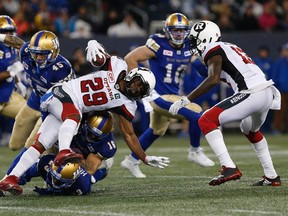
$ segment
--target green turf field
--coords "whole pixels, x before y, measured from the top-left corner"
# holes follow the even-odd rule
[[[267,136],[271,152],[277,172],[282,178],[282,187],[250,187],[251,183],[258,180],[263,174],[262,169],[250,145],[243,136],[226,135],[227,145],[233,159],[243,173],[241,180],[228,182],[220,186],[213,187],[208,185],[210,179],[219,174],[220,167],[217,159],[205,141],[202,142],[207,154],[216,162],[216,166],[209,168],[203,168],[187,160],[188,139],[179,139],[172,137],[161,138],[148,150],[148,155],[170,156],[171,165],[163,170],[146,166],[142,164],[141,169],[147,175],[147,179],[134,179],[129,172],[120,167],[120,162],[129,151],[124,141],[118,140],[118,151],[115,158],[115,162],[107,178],[93,186],[93,193],[87,196],[70,197],[64,196],[45,197],[37,195],[32,189],[35,185],[42,186],[44,182],[39,178],[34,180],[23,187],[24,191],[22,195],[18,196],[7,195],[6,197],[0,197],[0,216],[7,216],[20,215],[22,216],[70,215],[133,216],[178,216],[237,215],[241,216],[248,215],[254,216],[259,215],[288,215],[288,209],[287,204],[288,198],[287,175],[288,136]],[[0,174],[2,178],[15,153],[10,151],[7,147],[0,147]]]

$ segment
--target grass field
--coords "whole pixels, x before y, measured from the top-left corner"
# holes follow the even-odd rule
[[[216,162],[216,166],[209,168],[203,168],[187,160],[188,140],[171,137],[163,137],[156,142],[147,153],[153,155],[170,156],[171,165],[163,170],[141,165],[142,171],[147,175],[147,179],[134,179],[128,171],[121,168],[120,163],[128,152],[128,148],[123,141],[118,140],[118,151],[115,158],[115,163],[106,179],[94,185],[92,194],[85,196],[60,196],[48,197],[40,196],[31,190],[36,186],[42,186],[43,182],[39,177],[25,185],[23,194],[19,196],[8,195],[0,198],[0,216],[13,215],[29,216],[35,215],[40,216],[52,215],[86,215],[121,216],[180,216],[237,215],[241,216],[248,215],[288,215],[287,159],[288,151],[287,141],[288,136],[266,136],[270,144],[270,148],[275,167],[282,180],[282,187],[250,187],[251,183],[258,180],[263,174],[262,169],[256,156],[250,145],[243,136],[226,135],[225,139],[230,153],[235,162],[243,173],[241,180],[228,182],[220,186],[213,187],[208,185],[209,180],[219,174],[220,164],[205,140],[202,142],[207,154]],[[0,147],[0,176],[4,176],[6,170],[16,153],[11,151],[6,147]]]

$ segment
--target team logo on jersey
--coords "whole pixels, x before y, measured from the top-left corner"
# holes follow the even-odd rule
[[[191,56],[191,52],[189,51],[185,51],[184,54],[185,57],[190,56]]]
[[[114,83],[115,81],[114,76],[112,71],[108,71],[108,75],[109,83]]]
[[[8,51],[5,55],[6,58],[10,58],[11,57],[11,53],[9,52]]]
[[[163,50],[163,55],[168,56],[173,56],[173,51],[167,50]]]
[[[0,51],[0,59],[3,59],[4,53],[3,51]]]
[[[121,97],[119,93],[115,93],[117,94],[114,94],[115,99],[120,99]]]

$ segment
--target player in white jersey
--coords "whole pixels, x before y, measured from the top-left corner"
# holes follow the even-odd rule
[[[227,82],[232,87],[234,91],[233,95],[223,100],[205,112],[198,122],[202,132],[204,134],[207,141],[218,158],[222,167],[221,174],[210,181],[208,185],[219,185],[231,180],[241,179],[242,174],[231,158],[228,152],[221,132],[219,126],[234,121],[241,120],[240,126],[241,130],[250,142],[260,161],[264,171],[264,175],[262,179],[252,184],[254,186],[262,186],[266,185],[277,186],[281,186],[281,181],[274,168],[267,142],[260,129],[266,118],[267,114],[270,109],[280,109],[281,100],[279,91],[273,85],[273,80],[266,81],[264,73],[255,65],[252,59],[237,46],[226,42],[221,42],[221,33],[219,27],[213,22],[204,20],[194,24],[190,33],[190,47],[192,51],[197,53],[202,56],[208,67],[208,76],[200,85],[187,96],[176,102],[171,106],[169,112],[174,115],[196,98],[206,92],[221,81]]]
[[[73,137],[77,132],[82,117],[82,113],[86,113],[90,111],[97,111],[108,110],[118,115],[119,119],[119,125],[124,138],[129,147],[144,163],[154,167],[165,168],[170,163],[169,158],[153,156],[147,156],[141,147],[135,133],[131,122],[137,109],[136,100],[148,96],[155,86],[155,78],[152,72],[146,68],[136,68],[127,73],[127,66],[124,60],[114,56],[109,56],[103,66],[98,71],[76,79],[72,82],[68,81],[54,86],[45,93],[41,100],[41,106],[43,122],[32,146],[23,154],[18,163],[8,176],[5,177],[0,183],[0,190],[7,191],[17,195],[22,193],[22,189],[18,184],[19,177],[30,167],[35,163],[44,150],[48,149],[58,140],[59,152],[53,162],[58,166],[69,161],[74,162],[82,159],[82,155],[76,153],[71,150],[70,145]],[[94,55],[94,49],[101,49],[97,41],[92,44],[88,42],[88,54]]]

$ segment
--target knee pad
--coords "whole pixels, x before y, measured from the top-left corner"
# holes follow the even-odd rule
[[[244,134],[250,142],[251,143],[256,143],[260,142],[263,138],[263,136],[261,132],[259,131],[254,132],[250,131],[249,134],[245,134],[244,132]]]
[[[202,115],[198,121],[199,126],[203,134],[205,135],[211,131],[217,129],[219,125],[219,122],[217,125],[213,120],[209,119],[209,116],[207,116],[203,115],[203,117]]]

